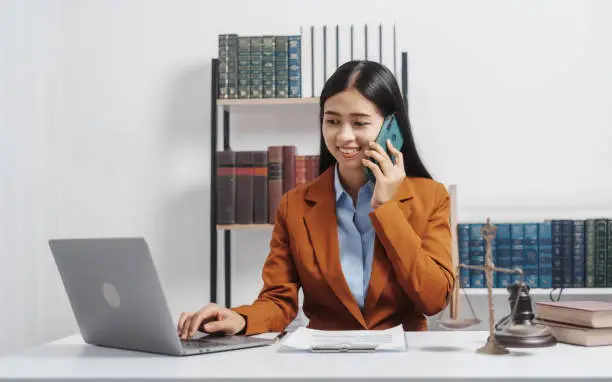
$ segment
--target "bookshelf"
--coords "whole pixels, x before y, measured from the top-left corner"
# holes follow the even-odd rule
[[[612,295],[612,288],[588,288],[564,288],[562,292],[562,296],[571,295]],[[486,296],[487,292],[487,288],[465,288],[461,291],[471,296]],[[529,292],[531,296],[547,296],[551,293],[551,289],[537,288],[530,288]],[[493,288],[493,295],[498,296],[509,296],[509,292],[504,288]],[[555,297],[559,292],[559,288],[556,288],[552,293]]]
[[[320,98],[316,97],[310,98],[284,98],[278,99],[274,98],[262,99],[221,99],[217,100],[217,105],[221,106],[225,109],[231,109],[232,107],[247,106],[255,106],[278,105],[293,105],[314,104],[318,104]]]
[[[273,224],[235,224],[223,225],[217,224],[217,184],[216,179],[217,167],[218,137],[222,137],[222,145],[221,150],[231,149],[230,134],[230,120],[232,111],[244,107],[290,106],[297,105],[318,105],[319,97],[299,98],[267,98],[245,99],[217,99],[219,59],[213,57],[211,75],[211,108],[210,131],[211,143],[210,156],[210,181],[211,187],[210,210],[210,302],[217,302],[219,257],[218,251],[219,233],[223,236],[224,249],[223,260],[225,307],[231,307],[231,259],[232,251],[231,244],[232,232],[248,230],[272,230]],[[407,107],[407,83],[408,69],[407,52],[401,52],[401,78],[400,85]],[[219,119],[223,120],[221,134],[219,134]]]

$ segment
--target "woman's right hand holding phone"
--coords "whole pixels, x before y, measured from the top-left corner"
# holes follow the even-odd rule
[[[209,303],[196,312],[183,312],[180,316],[177,329],[179,337],[184,340],[188,339],[192,336],[199,330],[208,333],[221,333],[227,335],[234,335],[242,331],[246,325],[246,321],[244,317],[237,313],[227,308],[218,305],[214,303]]]

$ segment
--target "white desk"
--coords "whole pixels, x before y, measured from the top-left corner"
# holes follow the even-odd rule
[[[184,357],[173,357],[97,347],[84,344],[79,336],[72,336],[22,353],[0,358],[0,379],[57,380],[131,380],[135,379],[176,380],[308,380],[357,379],[380,380],[441,379],[464,380],[502,378],[501,380],[521,380],[539,378],[585,380],[589,378],[612,379],[612,347],[588,348],[559,344],[552,348],[530,349],[515,349],[513,355],[497,356],[483,355],[473,352],[485,342],[487,332],[406,332],[408,351],[401,353],[322,354],[277,352],[277,345],[222,353]]]

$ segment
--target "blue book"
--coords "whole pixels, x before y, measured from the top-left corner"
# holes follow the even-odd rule
[[[575,220],[573,228],[573,274],[572,283],[573,287],[579,287],[577,288],[585,287],[586,281],[585,273],[586,275],[585,252],[585,220]]]
[[[458,240],[459,258],[459,262],[466,265],[470,265],[470,228],[469,224],[458,224]],[[469,288],[471,284],[470,283],[470,270],[462,267],[459,271],[460,283],[461,288]]]
[[[526,223],[524,226],[524,251],[523,266],[524,282],[531,288],[537,288],[539,285],[539,274],[538,270],[539,266],[538,239],[538,223]]]
[[[563,275],[561,242],[562,234],[562,224],[560,220],[552,220],[551,224],[552,232],[552,288],[561,288],[563,285]]]
[[[470,246],[469,250],[470,256],[470,265],[484,266],[485,256],[485,242],[480,231],[485,224],[474,224],[474,223],[470,225]],[[470,269],[470,284],[472,288],[486,288],[484,271]]]
[[[520,223],[511,223],[511,254],[512,268],[518,268],[523,269],[524,263],[524,224]],[[522,279],[520,275],[516,274],[512,274],[511,281],[513,283]]]
[[[562,220],[562,226],[561,249],[563,275],[562,278],[563,282],[562,286],[565,288],[572,287],[573,283],[573,248],[574,226],[574,222],[571,220]]]
[[[288,69],[289,91],[289,98],[302,98],[301,85],[302,80],[301,75],[301,35],[293,35],[288,37]]]
[[[492,261],[494,265],[496,265],[497,257],[497,237],[494,237],[491,241]],[[492,281],[492,287],[495,288],[498,282],[498,276],[499,276],[497,272],[493,272],[491,273]],[[486,241],[484,241],[485,251],[485,259],[486,257]],[[485,286],[486,288],[486,283]]]
[[[539,259],[539,288],[552,288],[552,227],[551,222],[538,223]]]
[[[511,224],[498,224],[497,227],[498,228],[496,236],[496,252],[495,263],[497,267],[504,268],[512,268],[511,239]],[[507,288],[511,283],[511,274],[500,272],[497,274],[496,287],[501,288]]]

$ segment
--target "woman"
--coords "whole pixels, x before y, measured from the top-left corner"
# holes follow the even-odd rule
[[[288,192],[283,196],[278,208],[268,256],[262,274],[264,285],[255,303],[230,309],[209,303],[197,312],[182,313],[178,325],[179,336],[185,340],[199,329],[209,333],[240,334],[250,335],[265,332],[280,332],[295,318],[298,308],[298,290],[302,286],[304,296],[303,309],[311,328],[328,330],[383,329],[402,324],[405,330],[427,330],[425,315],[434,315],[445,307],[454,282],[451,257],[450,206],[448,193],[443,185],[433,180],[418,156],[401,93],[395,78],[387,68],[375,62],[353,61],[342,65],[326,83],[320,98],[321,143],[320,148],[320,176],[311,183]],[[389,155],[374,142],[385,117],[394,113],[404,136],[403,148],[399,151],[388,142]],[[369,167],[376,177],[375,183],[367,181],[363,167]],[[367,159],[376,159],[378,165]]]

